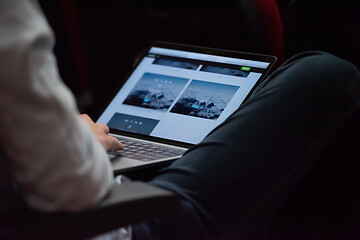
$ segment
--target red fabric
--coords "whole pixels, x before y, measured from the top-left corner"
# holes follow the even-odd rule
[[[60,3],[64,17],[65,22],[65,26],[67,29],[69,36],[69,42],[71,47],[74,54],[74,58],[76,67],[77,77],[79,82],[79,86],[81,90],[85,92],[90,90],[90,84],[85,59],[85,52],[83,46],[83,41],[80,33],[80,29],[77,18],[76,8],[75,4],[73,0],[61,0]]]
[[[267,40],[270,53],[278,57],[278,63],[282,63],[284,60],[284,56],[283,33],[283,27],[279,11],[278,6],[275,0],[254,0],[258,12],[263,24]]]

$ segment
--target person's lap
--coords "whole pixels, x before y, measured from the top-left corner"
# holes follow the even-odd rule
[[[261,233],[261,229],[272,214],[282,203],[308,171],[340,128],[345,118],[351,115],[360,91],[359,74],[352,65],[333,56],[317,52],[300,54],[290,60],[276,71],[255,91],[254,95],[227,120],[200,143],[191,149],[180,159],[161,171],[150,183],[176,192],[182,199],[181,210],[171,215],[133,226],[135,239],[219,239],[234,236],[253,236]]]

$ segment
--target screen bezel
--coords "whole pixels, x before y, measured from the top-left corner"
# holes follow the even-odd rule
[[[148,46],[147,48],[142,54],[138,61],[134,65],[131,71],[126,75],[125,80],[118,87],[109,99],[106,104],[97,115],[97,120],[106,109],[116,96],[117,94],[133,73],[140,63],[148,53],[152,47],[165,48],[175,50],[186,51],[198,53],[208,54],[226,57],[230,57],[249,60],[265,62],[269,63],[268,67],[266,68],[264,72],[253,87],[249,92],[239,107],[246,102],[256,88],[263,80],[267,75],[275,63],[277,59],[275,56],[258,54],[235,51],[219,49],[198,46],[166,42],[157,41]],[[153,141],[187,148],[193,146],[194,144],[171,140],[157,137],[119,130],[110,128],[110,133],[117,135],[127,136],[140,139]]]

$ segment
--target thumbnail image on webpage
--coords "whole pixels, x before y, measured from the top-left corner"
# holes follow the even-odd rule
[[[192,80],[192,81],[187,88],[183,93],[170,111],[170,112],[180,114],[197,117],[216,120],[221,114],[223,112],[227,105],[240,87],[236,86],[223,84],[196,80]]]
[[[176,77],[157,74],[149,73],[145,73],[138,82],[127,97],[123,103],[124,104],[140,107],[163,111],[167,111],[173,103],[182,90],[183,90],[189,79]]]

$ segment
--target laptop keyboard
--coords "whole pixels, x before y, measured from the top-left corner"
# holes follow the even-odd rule
[[[117,137],[125,146],[124,150],[117,151],[109,150],[108,153],[110,160],[113,160],[119,156],[123,156],[124,157],[142,161],[150,161],[155,160],[172,157],[181,155],[187,150],[183,149],[178,149],[151,143],[122,138]]]

